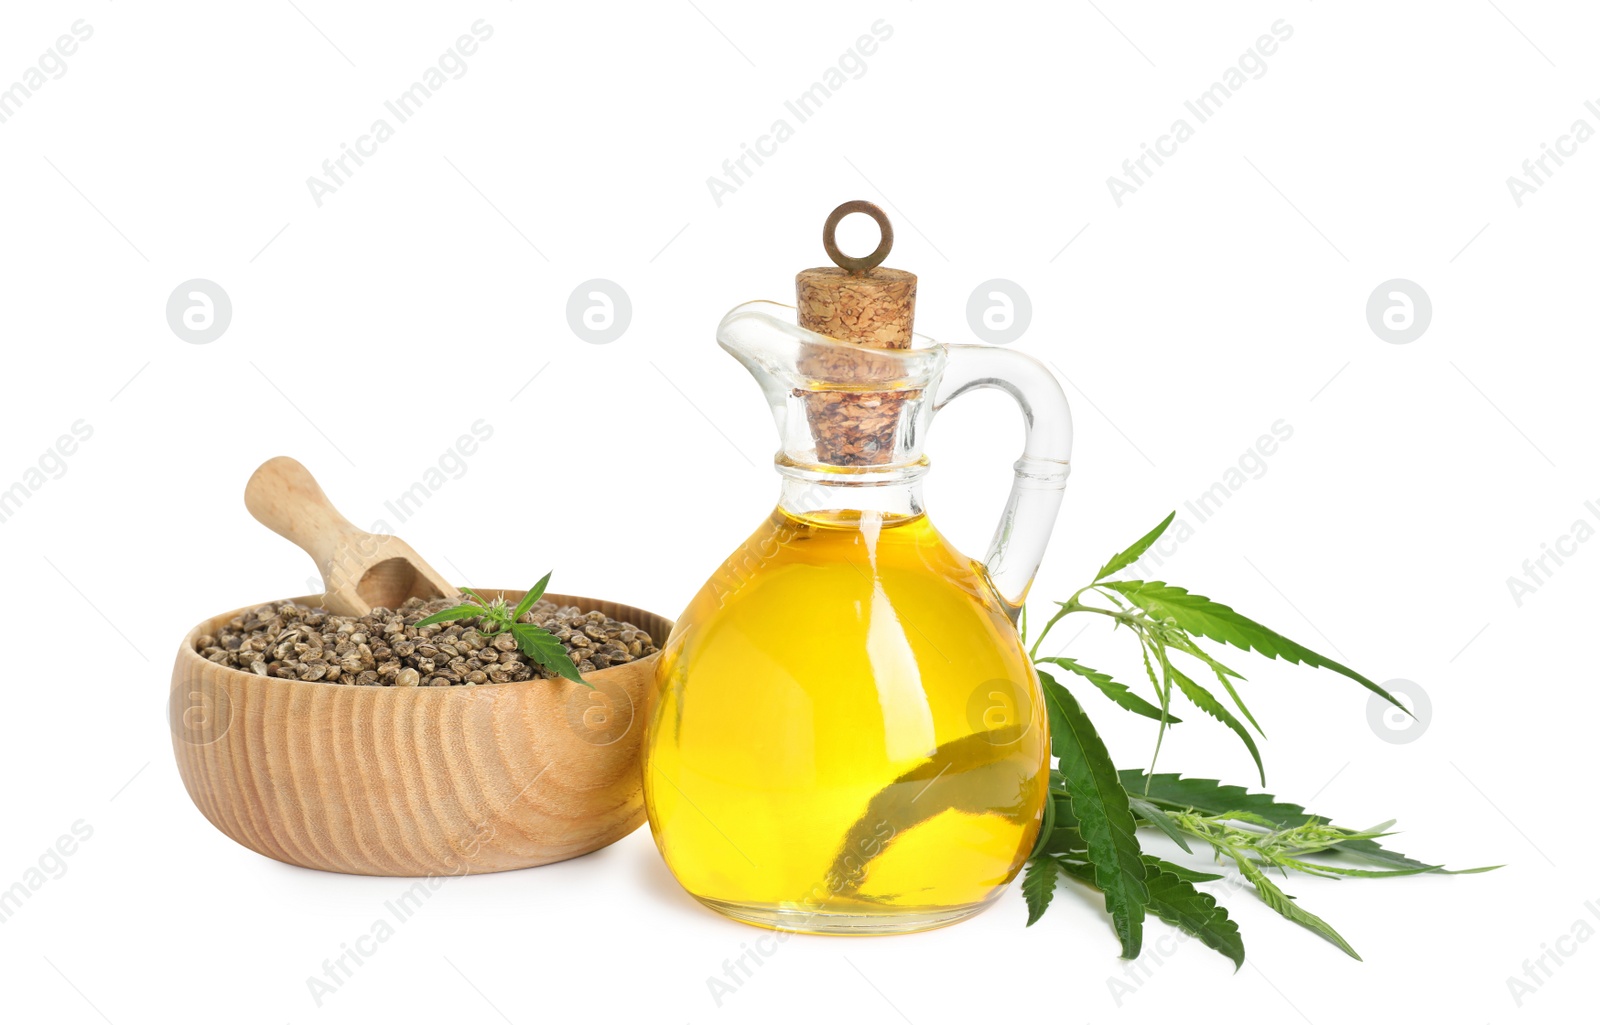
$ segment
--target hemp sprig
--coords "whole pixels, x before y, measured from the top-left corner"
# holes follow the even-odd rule
[[[421,627],[449,621],[472,619],[479,620],[474,629],[487,637],[509,631],[523,653],[544,669],[571,681],[593,688],[582,677],[560,640],[537,624],[519,622],[544,593],[552,574],[547,572],[513,608],[502,596],[488,601],[469,588],[461,588],[465,597],[460,604],[437,612],[419,621],[416,626]]]
[[[1364,676],[1204,596],[1158,581],[1107,579],[1136,562],[1173,522],[1175,512],[1101,568],[1094,579],[1058,607],[1030,648],[1045,699],[1055,760],[1043,824],[1021,884],[1031,925],[1045,912],[1063,873],[1102,892],[1125,958],[1138,957],[1146,912],[1180,928],[1242,966],[1245,951],[1237,927],[1220,904],[1194,884],[1221,878],[1143,854],[1135,833],[1141,827],[1155,828],[1190,854],[1190,838],[1209,844],[1218,863],[1230,862],[1269,907],[1360,960],[1354,949],[1328,923],[1305,909],[1268,877],[1269,870],[1286,877],[1290,871],[1330,878],[1374,878],[1445,872],[1442,866],[1414,860],[1380,845],[1392,821],[1368,830],[1344,829],[1293,804],[1214,780],[1153,773],[1167,728],[1182,721],[1171,713],[1173,691],[1239,736],[1266,782],[1260,751],[1244,722],[1266,736],[1234,686],[1245,679],[1198,645],[1199,638],[1344,675],[1411,715],[1389,692]],[[1134,634],[1155,701],[1070,657],[1037,655],[1046,634],[1065,616],[1079,611],[1107,617]],[[1159,723],[1149,771],[1118,770],[1076,697],[1044,667],[1064,670],[1090,683],[1117,706]],[[1213,675],[1239,715],[1184,671],[1179,658],[1193,660],[1195,676]],[[1341,854],[1384,867],[1357,869],[1313,858]]]

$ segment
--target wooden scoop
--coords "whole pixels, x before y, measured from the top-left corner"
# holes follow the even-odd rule
[[[290,457],[280,456],[268,460],[253,472],[245,491],[246,507],[259,522],[296,544],[316,561],[325,586],[324,607],[336,615],[364,616],[377,606],[395,609],[409,597],[434,598],[459,594],[401,538],[361,531],[336,510],[306,467]]]

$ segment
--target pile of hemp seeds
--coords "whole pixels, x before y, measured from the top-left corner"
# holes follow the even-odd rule
[[[216,664],[274,678],[362,686],[473,686],[555,677],[524,655],[508,632],[487,636],[477,631],[480,620],[471,618],[419,627],[414,624],[432,614],[459,604],[460,598],[409,599],[396,610],[379,607],[362,617],[335,615],[323,609],[290,602],[266,604],[230,619],[215,635],[201,635],[194,645],[201,656]],[[597,612],[540,600],[519,621],[539,625],[561,641],[581,674],[641,659],[659,650],[648,632]]]

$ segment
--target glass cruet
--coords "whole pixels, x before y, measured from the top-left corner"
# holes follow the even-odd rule
[[[716,337],[761,385],[779,430],[777,507],[697,592],[662,649],[648,719],[643,785],[651,830],[668,867],[691,895],[724,915],[752,924],[808,933],[898,933],[949,925],[983,910],[1016,875],[1034,845],[1048,791],[1048,736],[1040,687],[1014,625],[1053,528],[1069,468],[1072,420],[1061,387],[1040,363],[1014,350],[934,343],[909,331],[915,276],[840,257],[831,237],[838,210],[825,230],[825,246],[843,266],[799,275],[800,321],[838,315],[867,327],[867,344],[822,334],[796,323],[796,308],[765,302],[743,304],[723,318]],[[1027,442],[987,557],[980,563],[958,553],[931,523],[922,504],[923,440],[933,416],[956,396],[985,386],[1008,392],[1023,409]],[[895,322],[902,348],[877,348],[886,321]],[[886,239],[872,259],[880,262],[892,235],[880,210],[847,203],[878,218]]]

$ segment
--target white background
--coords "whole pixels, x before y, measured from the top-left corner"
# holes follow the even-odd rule
[[[1232,1020],[1242,1013],[1314,1024],[1428,1008],[1430,1021],[1571,1021],[1593,1015],[1600,942],[1582,943],[1518,1008],[1505,980],[1598,912],[1587,779],[1597,703],[1591,645],[1600,544],[1587,543],[1519,606],[1506,583],[1600,501],[1592,444],[1594,240],[1600,141],[1586,143],[1518,207],[1505,182],[1600,98],[1596,12],[1576,3],[1129,4],[642,4],[132,3],[8,4],[0,26],[0,87],[21,76],[79,18],[94,35],[0,127],[0,334],[6,356],[0,487],[10,486],[78,419],[94,434],[0,529],[7,635],[0,887],[8,887],[80,818],[94,834],[0,931],[0,989],[8,1020],[86,1021],[812,1021],[944,1021],[1029,1014],[1067,1021]],[[1279,418],[1294,437],[1161,567],[1163,577],[1223,600],[1380,680],[1413,680],[1432,700],[1426,729],[1397,744],[1369,723],[1366,693],[1338,676],[1237,656],[1266,744],[1270,790],[1352,826],[1399,818],[1399,850],[1459,866],[1507,863],[1492,875],[1340,882],[1292,878],[1287,887],[1363,952],[1359,964],[1244,894],[1225,895],[1250,953],[1243,971],[1152,921],[1137,991],[1112,995],[1124,971],[1097,895],[1069,889],[1031,930],[1016,890],[975,921],[931,934],[871,940],[796,937],[718,1008],[705,982],[761,934],[705,912],[674,885],[644,829],[599,854],[549,868],[451,881],[320,1009],[305,983],[376,919],[403,881],[312,873],[264,859],[222,837],[192,807],[175,772],[165,714],[169,658],[191,624],[224,609],[306,590],[311,561],[247,517],[240,490],[261,459],[295,454],[361,526],[381,517],[459,583],[520,588],[554,566],[556,586],[673,614],[772,505],[772,431],[756,388],[712,340],[720,315],[751,297],[790,301],[794,271],[821,262],[819,222],[851,197],[882,203],[900,228],[891,264],[921,274],[919,331],[966,341],[966,299],[980,281],[1006,277],[1028,290],[1035,316],[1016,347],[1056,365],[1077,414],[1076,473],[1035,597],[1065,598],[1112,552],[1212,485]],[[929,507],[958,545],[981,553],[1021,442],[1015,411],[992,393],[957,402],[930,434]],[[494,36],[320,208],[305,184],[481,17]],[[1293,37],[1120,208],[1105,184],[1281,18]],[[706,185],[880,18],[894,31],[852,79],[719,206]],[[1196,717],[1170,735],[1160,767],[1251,784],[1249,758],[1227,732]],[[597,276],[627,289],[634,320],[618,342],[592,346],[568,329],[568,293]],[[180,340],[163,315],[174,286],[198,276],[227,289],[234,320],[210,345]],[[1420,340],[1389,345],[1365,321],[1368,294],[1397,276],[1422,285],[1435,312]],[[383,510],[480,417],[495,436],[403,526]],[[1091,694],[1084,700],[1123,765],[1148,757],[1149,727]],[[1128,640],[1092,627],[1067,649],[1131,682],[1138,672]]]

